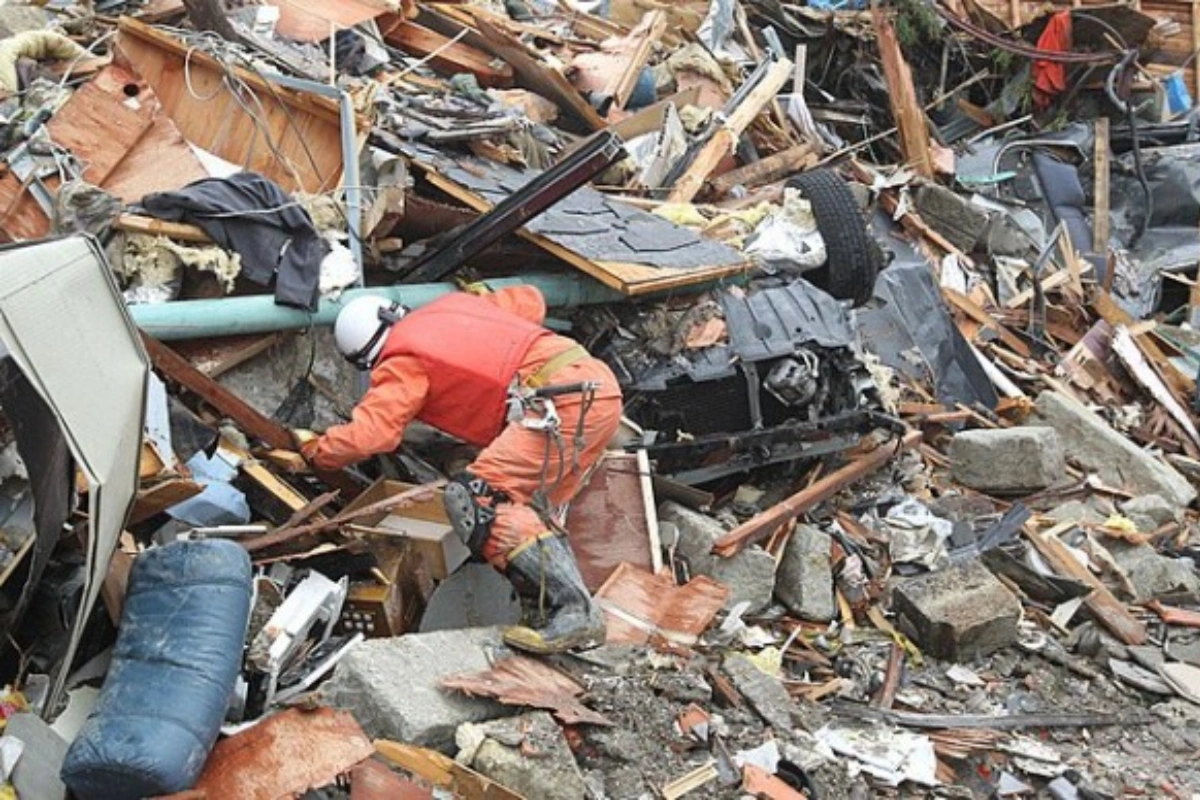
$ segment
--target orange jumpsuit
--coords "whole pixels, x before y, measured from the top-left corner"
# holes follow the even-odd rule
[[[471,473],[487,481],[493,489],[506,493],[512,502],[498,504],[490,535],[483,547],[483,558],[503,570],[510,552],[547,531],[547,526],[530,505],[544,472],[550,503],[560,509],[575,496],[587,471],[596,463],[619,427],[622,410],[620,389],[615,378],[603,361],[587,356],[556,371],[548,381],[554,385],[597,380],[601,385],[584,417],[581,447],[577,451],[575,442],[583,399],[579,394],[564,395],[553,399],[561,420],[564,467],[561,481],[555,484],[560,465],[560,450],[552,441],[546,461],[548,434],[509,422],[495,439],[483,449],[468,468]],[[309,454],[316,467],[338,469],[376,454],[392,452],[400,446],[406,426],[420,415],[430,387],[423,364],[414,357],[399,355],[382,360],[372,369],[369,389],[355,408],[350,423],[329,428],[313,445]],[[535,287],[512,287],[482,296],[503,310],[541,326],[547,309],[542,295]],[[517,373],[525,379],[533,375],[552,358],[577,345],[572,339],[556,335],[537,338],[521,360]],[[493,354],[480,352],[475,357],[488,360]],[[455,347],[454,340],[446,339],[446,348]],[[463,415],[471,415],[474,409],[462,408]]]

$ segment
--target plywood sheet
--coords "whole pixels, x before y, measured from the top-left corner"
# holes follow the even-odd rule
[[[590,591],[597,591],[621,563],[628,563],[652,573],[656,572],[661,560],[655,558],[654,509],[653,499],[646,503],[644,482],[639,465],[639,455],[630,453],[610,453],[605,455],[586,485],[572,502],[566,523],[571,548],[574,552],[586,585]]]
[[[122,18],[115,47],[118,61],[128,64],[146,80],[181,133],[194,144],[230,162],[269,177],[290,192],[299,189],[312,193],[337,188],[342,168],[340,110],[334,101],[317,95],[288,90],[246,70],[225,67],[203,53],[191,52],[181,41],[132,19]],[[234,96],[226,79],[233,78],[254,94],[263,109],[252,116],[246,109],[248,101]],[[364,126],[360,121],[355,124],[360,131]]]
[[[386,11],[385,3],[362,2],[364,0],[270,0],[269,4],[277,6],[281,15],[275,28],[277,35],[306,42],[314,42],[328,39],[335,30],[349,28],[378,16]]]

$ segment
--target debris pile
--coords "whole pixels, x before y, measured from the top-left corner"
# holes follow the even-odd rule
[[[1200,509],[1200,205],[1196,4],[1165,0],[1129,5],[901,0],[891,4],[738,2],[307,0],[253,4],[205,0],[0,5],[0,681],[0,794],[21,798],[728,797],[1186,797],[1200,794]],[[351,308],[374,302],[365,338],[349,346]],[[586,415],[607,401],[611,426]]]

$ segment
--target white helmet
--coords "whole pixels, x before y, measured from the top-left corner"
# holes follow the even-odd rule
[[[359,369],[368,370],[373,367],[381,352],[391,325],[403,317],[409,310],[398,303],[377,295],[369,295],[354,298],[338,313],[334,328],[335,341],[340,352]]]

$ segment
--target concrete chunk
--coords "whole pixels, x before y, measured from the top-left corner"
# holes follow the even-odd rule
[[[1036,417],[1033,423],[1055,428],[1067,456],[1098,475],[1106,483],[1140,494],[1158,494],[1168,502],[1180,507],[1189,505],[1198,495],[1194,487],[1172,467],[1143,450],[1111,428],[1104,420],[1075,400],[1053,391],[1041,393],[1036,402]]]
[[[1005,429],[985,429],[961,431],[951,441],[950,454],[953,463],[952,476],[959,484],[985,492],[1024,493],[1044,489],[1061,481],[1065,472],[1065,460],[1062,446],[1054,429],[1041,427],[1017,427]]]
[[[693,575],[707,575],[729,588],[730,594],[725,606],[727,610],[744,601],[749,603],[748,613],[758,613],[770,604],[775,584],[776,563],[773,557],[758,545],[749,546],[730,558],[716,556],[711,551],[714,541],[727,531],[715,520],[674,502],[666,502],[659,509],[659,521],[673,524],[678,532],[677,554],[687,562]]]
[[[562,731],[549,713],[538,711],[510,719],[496,720],[481,724],[466,723],[459,728],[456,737],[460,750],[458,760],[520,795],[529,798],[544,798],[548,800],[573,800],[588,796],[586,785]]]
[[[1137,525],[1139,531],[1146,533],[1152,532],[1161,526],[1177,520],[1181,510],[1177,508],[1160,496],[1155,494],[1148,494],[1130,499],[1119,506],[1121,513],[1127,517]]]
[[[1140,603],[1155,599],[1166,599],[1191,603],[1200,598],[1200,580],[1189,562],[1161,555],[1148,544],[1134,544],[1119,540],[1107,540],[1103,545],[1112,556],[1114,561],[1127,576],[1135,591],[1134,601]]]
[[[369,736],[394,740],[449,751],[459,724],[510,715],[513,711],[496,702],[442,689],[439,684],[444,677],[461,673],[481,672],[491,668],[487,652],[503,647],[499,628],[476,628],[405,635],[400,637],[369,640],[352,649],[338,665],[333,676],[321,689],[322,697],[330,704],[350,711]]]
[[[836,612],[831,561],[831,536],[813,526],[801,524],[797,526],[783,554],[775,583],[775,594],[788,609],[803,619],[818,622],[828,622],[834,619]]]
[[[796,705],[787,690],[779,679],[760,670],[749,658],[739,653],[735,653],[726,657],[722,664],[722,668],[732,681],[735,687],[762,718],[777,731],[789,731],[792,727],[792,713]]]
[[[963,661],[987,654],[1016,642],[1021,608],[1018,599],[980,563],[972,562],[936,572],[897,581],[893,591],[893,607],[898,617],[898,627],[915,640],[924,652],[936,658]]]

